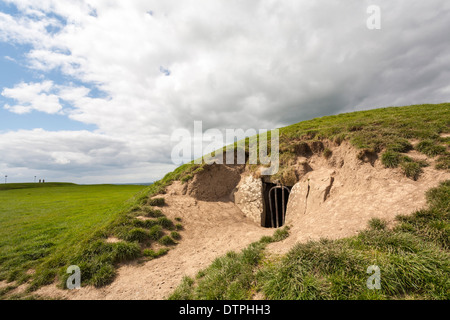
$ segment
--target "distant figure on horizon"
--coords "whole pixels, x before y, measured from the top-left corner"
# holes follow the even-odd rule
[[[39,183],[41,183],[41,179],[40,178]]]
[[[45,181],[44,179],[42,183],[45,183]]]

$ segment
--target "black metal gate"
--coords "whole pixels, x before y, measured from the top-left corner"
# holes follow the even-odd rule
[[[265,227],[277,228],[282,227],[285,223],[287,205],[290,193],[290,188],[279,184],[271,187],[268,191],[267,195],[268,197],[266,203],[269,205],[266,205],[266,223]]]

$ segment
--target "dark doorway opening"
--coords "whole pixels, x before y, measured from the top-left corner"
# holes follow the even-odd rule
[[[286,186],[279,184],[267,183],[263,182],[263,213],[261,217],[261,226],[268,228],[278,228],[284,226],[286,218],[286,211],[289,198],[292,187]]]

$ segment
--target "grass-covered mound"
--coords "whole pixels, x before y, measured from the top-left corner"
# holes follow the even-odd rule
[[[394,168],[400,166],[405,175],[415,180],[419,178],[422,168],[429,165],[425,162],[418,162],[403,155],[414,148],[429,157],[436,158],[436,169],[449,170],[450,156],[449,150],[450,142],[450,137],[441,137],[445,133],[450,133],[450,103],[393,107],[370,110],[323,117],[305,121],[289,126],[280,129],[280,140],[279,149],[280,171],[271,178],[291,185],[292,179],[292,165],[298,156],[305,156],[313,154],[319,154],[327,158],[331,156],[331,151],[325,147],[321,142],[325,140],[331,141],[338,145],[345,141],[349,142],[360,151],[358,157],[362,160],[366,157],[381,158],[387,168]],[[186,164],[168,175],[164,179],[186,182],[193,178],[196,172],[201,171],[203,165],[195,164]],[[245,149],[249,153],[249,143],[258,143],[258,136],[246,139]],[[268,149],[270,155],[270,133],[268,139],[269,144]],[[412,140],[417,140],[418,144],[412,145]],[[242,147],[235,143],[234,149]],[[224,153],[227,148],[223,148]]]

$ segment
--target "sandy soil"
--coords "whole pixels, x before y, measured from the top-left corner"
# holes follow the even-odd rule
[[[423,172],[417,182],[405,177],[400,168],[392,169],[385,169],[380,160],[376,160],[374,164],[368,163],[361,163],[356,156],[357,151],[347,142],[339,147],[330,147],[333,151],[333,156],[329,161],[316,155],[309,159],[309,164],[313,170],[305,175],[300,181],[293,193],[289,202],[286,220],[291,227],[290,237],[283,242],[271,244],[268,249],[277,253],[285,253],[296,243],[324,238],[331,239],[337,239],[355,235],[361,230],[365,229],[372,218],[381,218],[388,221],[390,228],[394,225],[396,216],[410,214],[426,206],[426,191],[439,185],[440,182],[450,179],[450,172],[434,169],[435,158],[430,159],[414,150],[407,153],[411,158],[419,160],[426,160],[431,166],[423,168]],[[325,199],[324,194],[327,189],[329,193]],[[311,185],[309,193],[305,190]]]

